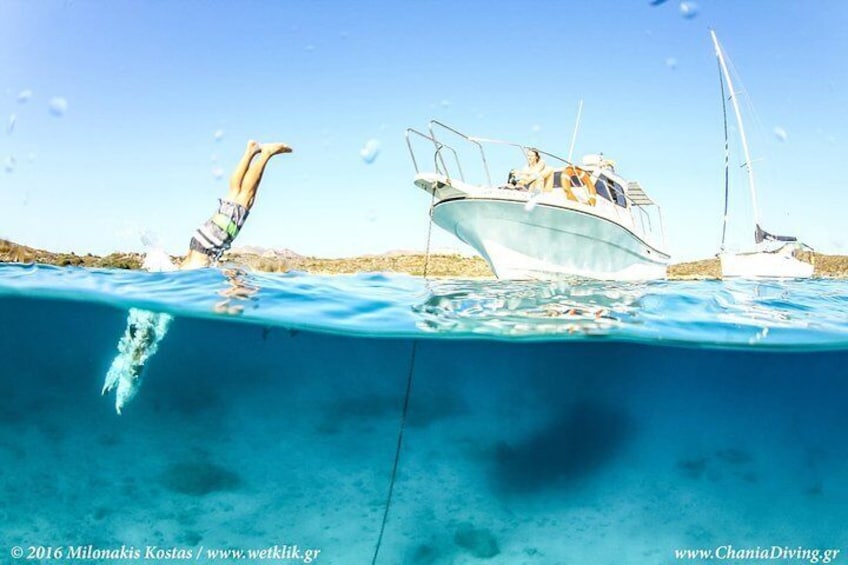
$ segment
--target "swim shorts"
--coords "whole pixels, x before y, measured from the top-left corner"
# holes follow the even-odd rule
[[[223,253],[229,248],[243,225],[249,213],[248,209],[237,203],[227,200],[219,199],[219,206],[217,212],[201,226],[197,229],[190,243],[190,249],[207,255],[214,261],[218,261]]]

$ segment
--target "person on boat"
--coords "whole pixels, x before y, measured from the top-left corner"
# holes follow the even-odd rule
[[[552,177],[553,171],[541,158],[539,150],[531,147],[526,149],[527,166],[517,171],[513,169],[510,173],[511,184],[522,186],[530,190],[543,190],[547,188],[549,177]]]
[[[260,144],[250,139],[244,153],[230,179],[229,191],[225,199],[219,199],[219,205],[215,214],[196,230],[190,242],[188,253],[179,266],[180,270],[186,270],[207,267],[219,261],[223,253],[229,248],[241,229],[254,203],[257,191],[267,163],[273,156],[283,153],[289,153],[293,149],[282,143]]]
[[[188,254],[177,267],[162,250],[152,250],[146,254],[143,269],[150,271],[188,270],[208,267],[218,262],[240,231],[253,205],[267,163],[275,155],[292,152],[291,148],[282,143],[260,144],[251,139],[230,180],[229,191],[224,199],[219,199],[219,205],[215,214],[196,230],[190,242]],[[167,332],[172,318],[170,314],[130,308],[125,331],[117,346],[118,352],[114,358],[107,373],[102,391],[104,395],[115,390],[115,410],[120,414],[123,408],[136,394],[141,384],[145,364],[156,353],[159,344]],[[220,313],[239,314],[242,307],[228,302],[216,304],[215,311]],[[245,298],[259,290],[251,287],[242,294],[233,294],[239,298]],[[230,278],[230,272],[224,272]]]

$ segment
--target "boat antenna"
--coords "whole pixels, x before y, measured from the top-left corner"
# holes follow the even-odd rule
[[[720,251],[725,252],[726,231],[728,216],[729,194],[729,146],[728,137],[727,114],[726,102],[724,86],[724,82],[720,63],[718,65],[721,93],[723,117],[724,133],[724,143],[725,157],[724,162],[725,166],[724,207],[722,233]]]
[[[710,33],[715,47],[716,54],[719,64],[721,70],[727,83],[728,89],[739,129],[740,136],[745,158],[744,166],[746,170],[751,194],[753,213],[755,228],[759,227],[759,216],[752,164],[748,148],[740,110],[734,91],[733,85],[721,48],[714,30],[710,29]]]
[[[581,115],[582,113],[583,101],[582,98],[579,102],[577,117],[573,133],[570,147],[568,157],[568,162],[572,164],[572,157],[580,122]]]

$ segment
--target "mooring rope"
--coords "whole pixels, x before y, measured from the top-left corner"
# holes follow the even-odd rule
[[[376,565],[381,547],[396,482],[397,474],[407,419],[413,381],[415,361],[417,352],[418,341],[413,339],[403,405],[397,439],[396,447],[387,496],[380,528],[371,564]],[[423,275],[425,282],[428,275],[432,228],[432,210],[435,199],[435,188],[434,186],[430,207],[430,220],[428,224],[428,230]]]

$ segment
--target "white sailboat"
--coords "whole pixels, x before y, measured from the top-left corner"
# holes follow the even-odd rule
[[[764,230],[760,224],[757,196],[751,159],[740,110],[729,71],[727,67],[724,54],[714,31],[710,31],[719,65],[724,117],[725,145],[725,204],[721,248],[719,255],[723,278],[739,277],[744,278],[807,278],[813,275],[814,265],[802,259],[805,254],[812,258],[812,248],[798,241],[797,237],[774,235]],[[729,167],[727,121],[724,86],[726,80],[738,127],[745,160],[744,166],[746,171],[752,202],[754,233],[754,246],[748,250],[736,252],[728,251],[725,246],[729,193]]]

